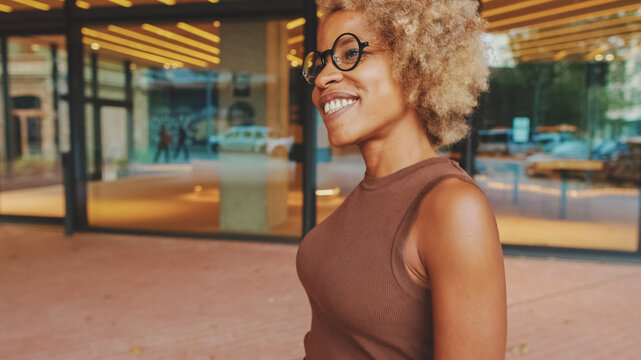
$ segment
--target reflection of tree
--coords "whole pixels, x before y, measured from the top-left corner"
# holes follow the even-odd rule
[[[579,64],[522,63],[513,68],[494,69],[490,82],[490,94],[483,102],[483,106],[490,107],[483,113],[483,123],[491,122],[492,126],[504,126],[511,127],[513,118],[519,116],[529,117],[532,121],[532,126],[552,125],[562,123],[569,123],[578,126],[580,121],[584,116],[585,109],[583,101],[585,97],[585,67]]]
[[[613,91],[612,84],[625,78],[616,67],[614,72],[605,76],[608,72],[608,63],[593,65],[595,64],[558,62],[559,63],[522,63],[513,68],[501,68],[493,69],[490,85],[490,91],[482,97],[480,102],[481,128],[487,128],[499,126],[511,127],[513,118],[519,116],[530,117],[533,127],[566,124],[577,126],[579,136],[591,137],[597,133],[603,124],[606,112],[614,106],[620,106],[624,95],[619,91]],[[599,74],[594,71],[603,71],[603,79],[599,78]],[[589,76],[593,76],[590,80],[590,91],[588,91]]]

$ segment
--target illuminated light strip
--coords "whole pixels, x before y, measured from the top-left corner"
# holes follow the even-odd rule
[[[539,54],[524,56],[520,58],[521,62],[525,62],[533,60],[549,58],[551,58],[556,54],[554,53],[541,53],[543,54]],[[569,55],[574,54],[578,54],[590,52],[589,48],[583,47],[577,47],[573,48],[569,48],[564,50],[567,52],[566,56]],[[596,45],[595,43],[593,46]]]
[[[41,10],[47,11],[50,10],[50,6],[47,4],[42,3],[34,0],[11,0],[14,2],[18,3],[35,8]]]
[[[90,3],[87,2],[82,0],[76,0],[76,6],[83,9],[89,9],[90,7]]]
[[[144,44],[108,34],[83,27],[81,30],[82,34],[88,36],[100,39],[121,45],[127,46],[136,49],[179,60],[183,62],[202,67],[207,67],[207,62],[193,58]]]
[[[608,45],[601,45],[600,47],[592,51],[585,56],[585,59],[588,60],[593,60],[593,59],[596,55],[604,52],[610,49],[610,46]]]
[[[126,7],[130,7],[134,4],[131,1],[127,0],[109,0],[109,1],[121,6]]]
[[[554,1],[556,0],[530,0],[528,1],[522,1],[512,4],[485,11],[481,11],[483,16],[488,17],[517,10],[542,4]]]
[[[215,4],[219,2],[221,0],[208,0],[209,2]]]
[[[175,0],[157,0],[160,2],[166,5],[170,5],[169,6],[177,4]]]
[[[315,194],[318,196],[331,196],[336,195],[340,193],[340,188],[336,187],[338,188],[326,189],[319,189],[315,191]]]
[[[290,62],[296,62],[298,64],[302,64],[304,60],[291,54],[287,54],[286,57]]]
[[[179,67],[183,67],[184,65],[182,62],[147,53],[142,51],[134,50],[124,47],[96,40],[91,39],[84,37],[82,40],[83,43],[90,45],[94,43],[99,44],[101,48],[117,52],[136,57],[146,60],[155,62],[163,64],[168,64],[172,66]]]
[[[599,11],[591,12],[584,14],[571,17],[566,17],[559,19],[539,22],[514,28],[495,31],[493,33],[506,33],[515,30],[529,30],[547,28],[564,25],[572,24],[576,22],[602,17],[608,16],[622,12],[636,11],[640,8],[639,4],[626,6],[617,8],[613,8]]]
[[[594,6],[602,5],[613,2],[620,1],[618,0],[590,0],[563,6],[519,16],[493,22],[491,22],[487,29],[490,29],[512,24],[540,18],[551,15],[555,15],[576,10],[587,8]],[[636,4],[638,8],[641,4]],[[616,9],[620,11],[620,7]]]
[[[221,41],[220,37],[216,35],[203,30],[183,22],[176,23],[178,28],[187,31],[191,33],[209,40],[213,42],[218,43]]]
[[[529,42],[525,44],[519,42],[519,50],[523,50],[532,48],[561,43],[589,39],[595,37],[601,37],[623,33],[633,32],[641,29],[641,24],[636,25],[628,25],[616,27],[604,30],[596,30],[578,34],[559,37],[543,40]]]
[[[301,35],[290,38],[287,40],[287,44],[290,45],[298,43],[304,41],[304,35]]]
[[[559,61],[566,57],[568,54],[569,53],[565,50],[561,50],[563,51],[560,51],[552,57],[554,61]]]
[[[632,23],[641,20],[641,17],[621,17],[623,18],[618,18],[606,20],[601,20],[587,24],[570,26],[555,30],[542,31],[538,33],[523,38],[522,42],[529,41],[533,41],[553,37],[559,35],[568,35],[572,33],[576,33],[588,30],[603,28],[624,23]]]
[[[113,25],[109,25],[107,29],[110,31],[133,38],[139,40],[143,41],[148,42],[154,45],[159,46],[189,55],[193,57],[205,60],[216,64],[220,64],[220,58],[200,52],[181,46],[168,42],[130,30]]]
[[[8,13],[12,12],[12,8],[9,6],[0,4],[0,12],[4,12]]]
[[[179,41],[199,49],[205,50],[217,55],[220,54],[220,49],[213,47],[183,36],[174,33],[152,25],[146,23],[142,25],[142,29],[156,34],[173,40]]]
[[[540,53],[545,53],[560,50],[567,48],[579,43],[584,42],[588,45],[595,43],[603,42],[607,42],[609,37],[607,35],[602,37],[597,37],[590,39],[586,39],[580,42],[572,41],[569,42],[541,47],[527,49],[520,51],[513,51],[514,56],[522,56]],[[630,38],[635,36],[634,32],[633,34],[628,34],[617,37],[625,40],[629,40]]]
[[[304,25],[306,22],[305,18],[298,18],[296,19],[291,21],[286,24],[286,28],[289,30],[291,30],[297,27]]]

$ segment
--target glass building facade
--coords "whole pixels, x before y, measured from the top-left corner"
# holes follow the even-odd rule
[[[1,67],[0,110],[0,217],[4,220],[34,220],[64,223],[68,231],[89,230],[181,234],[210,237],[262,239],[294,242],[334,211],[363,177],[365,167],[357,148],[333,148],[309,97],[311,90],[299,75],[304,50],[315,47],[316,10],[312,1],[192,0],[57,0],[11,1],[0,2]],[[479,108],[468,120],[473,131],[460,143],[439,150],[441,156],[458,160],[484,190],[496,213],[501,240],[507,250],[640,257],[641,179],[641,1],[524,1],[482,0],[479,11],[488,22],[487,57],[491,67],[490,90],[479,99]]]

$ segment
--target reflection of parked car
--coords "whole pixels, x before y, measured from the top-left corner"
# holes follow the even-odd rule
[[[537,168],[537,163],[554,160],[571,159],[588,160],[590,154],[587,142],[576,140],[570,140],[561,143],[551,149],[550,153],[542,153],[529,156],[526,160],[526,173],[531,176],[540,175],[550,176],[553,172],[550,170],[545,170]]]
[[[241,151],[247,151],[271,154],[277,151],[282,151],[286,155],[289,151],[294,141],[293,136],[285,137],[280,137],[270,128],[263,126],[236,126],[229,128],[223,135],[214,135],[209,138],[209,145],[214,153],[220,150]]]
[[[629,181],[638,183],[641,179],[641,137],[631,137],[618,142],[620,151],[618,151],[611,156],[606,163],[605,167],[608,179],[612,181],[619,182]]]
[[[545,133],[539,133],[532,136],[532,141],[536,146],[536,147],[545,152],[552,152],[554,148],[555,148],[562,144],[562,143],[575,140],[574,136],[570,133],[566,132],[549,132]]]
[[[605,140],[598,145],[592,152],[591,158],[597,160],[601,160],[605,161],[612,160],[616,158],[620,155],[629,153],[629,148],[627,143],[623,141],[615,140]]]

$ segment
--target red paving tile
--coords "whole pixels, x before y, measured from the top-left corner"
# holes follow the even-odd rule
[[[45,359],[49,360],[102,359],[239,359],[299,359],[303,357],[302,338],[309,325],[309,305],[295,273],[296,246],[252,243],[84,233],[66,239],[58,227],[0,224],[0,359]],[[507,359],[641,359],[641,306],[641,265],[521,258],[506,258],[509,318]]]

